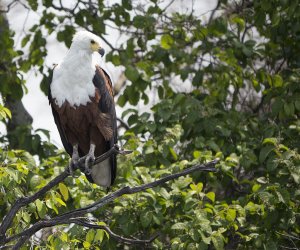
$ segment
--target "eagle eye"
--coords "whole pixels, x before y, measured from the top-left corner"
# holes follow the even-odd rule
[[[92,43],[90,44],[95,44],[95,41],[93,40],[89,41]]]

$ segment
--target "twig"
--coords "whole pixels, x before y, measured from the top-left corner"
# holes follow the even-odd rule
[[[276,233],[280,235],[288,238],[292,238],[296,240],[300,241],[300,237],[298,237],[284,233],[283,233],[276,231]]]
[[[11,249],[15,246],[13,245],[7,245],[5,246],[0,246],[0,250],[6,250]]]
[[[18,242],[18,247],[22,246],[29,238],[42,228],[54,226],[60,224],[69,224],[73,222],[69,222],[79,217],[82,218],[85,214],[90,213],[96,210],[113,201],[117,198],[125,194],[132,194],[140,192],[145,190],[151,188],[158,186],[169,181],[194,172],[197,171],[215,172],[216,170],[214,166],[218,163],[218,159],[212,161],[205,164],[201,164],[193,166],[182,171],[178,173],[168,175],[158,180],[145,184],[135,187],[130,187],[126,186],[112,193],[111,193],[90,205],[82,208],[73,210],[57,216],[53,218],[46,220],[42,220],[34,224],[29,228],[20,233],[10,237],[2,239],[2,244],[5,244],[14,240],[21,238]],[[122,239],[121,235],[118,239]]]
[[[126,129],[127,130],[129,130],[129,126],[122,120],[123,119],[117,118],[117,122],[118,120],[120,122],[120,126],[118,127],[122,127]]]
[[[115,233],[107,226],[103,225],[91,224],[81,219],[72,219],[71,218],[70,223],[75,223],[75,224],[90,228],[98,229],[102,229],[106,231],[111,237],[121,242],[129,244],[141,244],[145,245],[149,244],[159,236],[158,234],[154,234],[151,238],[146,240],[134,239],[126,238]]]
[[[0,13],[7,13],[11,10],[10,9],[14,7],[14,4],[15,6],[18,2],[18,0],[14,0],[8,4],[6,10],[4,10],[0,9]]]
[[[176,0],[171,0],[166,6],[163,10],[162,8],[162,12],[165,12],[175,1]]]
[[[218,10],[221,5],[221,0],[218,0],[216,7],[212,10],[208,23],[209,25],[211,23],[217,10]]]

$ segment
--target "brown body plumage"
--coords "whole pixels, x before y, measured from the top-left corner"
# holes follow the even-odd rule
[[[90,100],[87,104],[73,107],[66,100],[60,108],[56,103],[55,98],[51,99],[50,104],[57,113],[60,121],[60,125],[65,134],[66,138],[71,145],[78,144],[80,149],[84,155],[89,152],[90,144],[92,143],[96,145],[95,152],[96,157],[107,151],[105,141],[111,140],[113,136],[113,118],[110,114],[101,112],[99,109],[99,103],[101,98],[101,94],[99,89],[95,87],[95,96],[90,98]],[[98,66],[95,71],[101,75],[105,82],[106,87],[112,98],[113,96],[112,87],[110,81],[106,78],[102,69]]]

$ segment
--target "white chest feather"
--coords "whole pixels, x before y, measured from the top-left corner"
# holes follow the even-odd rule
[[[87,54],[77,53],[71,54],[69,53],[61,64],[56,66],[53,73],[53,79],[51,85],[51,91],[52,97],[56,99],[56,103],[60,108],[64,102],[68,101],[72,107],[73,106],[86,105],[95,94],[95,88],[92,81],[95,73],[95,65],[92,61],[92,56]]]

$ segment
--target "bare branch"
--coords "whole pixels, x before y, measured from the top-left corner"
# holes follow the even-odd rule
[[[213,19],[216,12],[219,8],[221,5],[221,0],[218,0],[216,7],[212,10],[211,15],[210,15],[208,23],[210,24]]]
[[[135,187],[130,187],[126,186],[112,193],[111,193],[90,205],[82,208],[73,210],[57,216],[53,218],[46,220],[42,220],[34,224],[29,228],[20,233],[10,237],[2,239],[1,242],[3,244],[19,239],[17,243],[18,247],[20,247],[34,234],[41,229],[46,227],[50,227],[61,224],[68,224],[73,223],[73,221],[79,218],[82,218],[85,214],[90,213],[96,210],[113,201],[117,198],[125,194],[132,194],[140,192],[145,190],[151,188],[158,186],[169,181],[194,172],[196,171],[215,172],[216,170],[214,166],[218,163],[218,159],[212,161],[205,164],[201,164],[193,166],[182,171],[177,173],[171,174],[160,179],[152,182]],[[115,153],[116,147],[111,149],[111,154]],[[119,236],[118,237],[119,240],[124,239],[128,239],[123,237]],[[108,157],[111,155],[107,154],[105,155]],[[104,156],[101,156],[103,161]],[[131,241],[133,243],[135,242]]]
[[[111,49],[113,51],[121,51],[121,49],[118,49],[113,46],[103,35],[104,34],[97,34]],[[93,32],[90,28],[86,27],[85,26],[86,30],[87,30],[91,32]]]
[[[121,127],[126,128],[124,129],[129,130],[129,126],[122,120],[123,119],[117,118],[117,122],[118,120],[120,122],[120,126],[117,128]]]
[[[93,224],[91,224],[81,219],[72,219],[71,218],[70,223],[75,223],[75,224],[90,228],[98,229],[102,229],[106,231],[111,237],[123,243],[132,244],[140,244],[145,245],[149,244],[155,240],[159,235],[158,234],[154,234],[151,238],[146,240],[134,239],[126,238],[122,236],[118,235],[111,230],[108,226]]]

